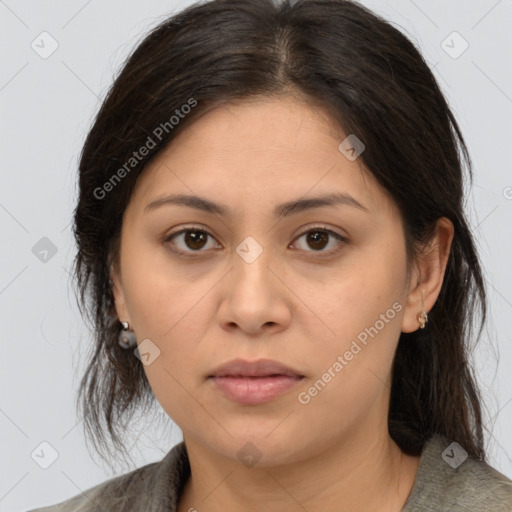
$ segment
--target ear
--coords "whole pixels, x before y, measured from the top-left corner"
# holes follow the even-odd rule
[[[430,242],[415,263],[411,276],[408,296],[402,323],[402,332],[407,333],[416,331],[419,327],[418,315],[422,312],[422,306],[427,314],[433,307],[441,290],[454,234],[453,224],[446,216],[438,219],[435,232]]]
[[[122,284],[120,273],[117,268],[113,265],[111,265],[110,270],[110,274],[111,278],[110,280],[114,297],[115,307],[116,313],[119,321],[126,321],[131,325],[132,323],[128,313],[124,291]]]

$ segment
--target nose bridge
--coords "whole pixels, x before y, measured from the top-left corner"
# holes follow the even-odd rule
[[[242,240],[235,249],[234,262],[235,280],[239,285],[241,281],[248,286],[249,290],[259,288],[261,285],[266,286],[272,286],[269,282],[269,274],[271,273],[268,267],[272,265],[268,258],[272,252],[269,247],[264,247],[262,243],[258,242],[253,236],[249,235]]]

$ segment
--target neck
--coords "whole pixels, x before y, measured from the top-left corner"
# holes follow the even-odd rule
[[[220,512],[227,510],[243,510],[249,512],[295,512],[301,509],[311,512],[341,509],[345,512],[373,511],[386,512],[399,512],[404,505],[414,484],[419,458],[405,455],[387,433],[379,437],[360,430],[336,444],[331,444],[311,457],[283,465],[262,467],[246,467],[238,461],[226,458],[194,441],[185,438],[191,469],[191,475],[185,486],[178,508],[179,512],[198,511]]]

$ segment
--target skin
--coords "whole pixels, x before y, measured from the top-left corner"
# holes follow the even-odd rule
[[[111,269],[118,318],[129,322],[139,342],[148,338],[160,349],[160,355],[144,369],[155,396],[165,411],[182,430],[192,469],[179,503],[179,511],[291,511],[400,511],[415,481],[419,458],[405,455],[389,435],[387,424],[392,362],[400,333],[418,330],[418,313],[431,310],[440,292],[453,235],[453,226],[447,218],[440,219],[426,257],[414,261],[408,280],[403,223],[396,205],[357,158],[351,162],[337,147],[346,137],[324,112],[290,96],[231,103],[210,111],[180,133],[140,176],[123,219],[119,270]],[[225,398],[206,378],[218,365],[237,357],[252,360],[270,358],[290,366],[306,376],[295,388],[263,405],[242,405]],[[309,389],[365,329],[373,325],[396,302],[403,307],[306,406],[298,401],[298,394]],[[272,214],[276,204],[335,191],[349,193],[367,208],[367,212],[348,205],[322,206],[279,219]],[[147,203],[172,193],[194,194],[228,206],[233,214],[225,217],[177,205],[166,205],[144,213]],[[250,235],[264,250],[252,263],[246,262],[235,250]],[[320,225],[347,238],[346,243],[331,237],[316,246],[303,234]],[[187,227],[206,229],[211,235],[194,244],[182,234],[166,242],[164,237]],[[262,455],[253,467],[245,466],[236,455],[249,440]],[[179,257],[172,247],[194,257]],[[339,253],[321,256],[339,247]]]

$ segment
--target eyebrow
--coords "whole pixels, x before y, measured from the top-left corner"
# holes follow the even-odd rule
[[[324,195],[312,197],[307,199],[297,199],[277,205],[274,209],[274,216],[282,218],[314,208],[339,205],[348,205],[369,213],[369,210],[352,196],[345,193],[337,192]],[[151,202],[145,207],[144,212],[152,211],[164,205],[179,205],[222,216],[232,216],[231,210],[226,206],[196,195],[175,194],[159,198]]]

